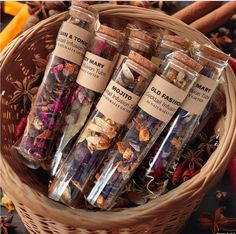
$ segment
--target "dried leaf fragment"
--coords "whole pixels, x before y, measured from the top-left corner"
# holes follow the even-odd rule
[[[104,200],[103,196],[100,195],[97,199],[97,204],[99,205],[103,205],[104,204]]]
[[[7,194],[3,194],[3,197],[1,198],[0,205],[5,207],[9,213],[10,213],[15,210],[14,204],[12,202],[6,195]]]
[[[36,138],[41,139],[47,139],[51,138],[52,132],[53,131],[46,129],[48,130],[46,130],[42,133],[37,136],[36,137]]]
[[[123,155],[127,147],[127,144],[125,142],[121,141],[119,142],[117,142],[116,145],[119,152],[119,153]]]
[[[123,158],[127,160],[129,160],[133,154],[133,152],[131,148],[127,148],[123,154]]]
[[[150,139],[150,135],[148,129],[144,127],[141,127],[140,129],[139,136],[139,140],[142,141],[148,141]]]

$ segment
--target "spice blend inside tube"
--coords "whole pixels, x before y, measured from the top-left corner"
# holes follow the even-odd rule
[[[161,76],[156,75],[144,94],[139,103],[138,106],[132,115],[127,125],[122,132],[113,149],[108,151],[107,156],[108,160],[104,164],[101,170],[98,174],[98,179],[87,197],[87,201],[94,206],[104,209],[110,209],[114,204],[116,199],[150,149],[157,138],[186,97],[195,80],[198,73],[197,72],[203,67],[186,55],[180,52],[174,52],[172,58],[167,61]]]
[[[59,200],[70,206],[74,207],[78,206],[80,194],[88,182],[95,174],[98,168],[104,159],[105,153],[112,144],[121,128],[127,121],[136,104],[137,104],[141,96],[150,82],[153,75],[156,70],[156,66],[151,62],[142,56],[133,51],[131,51],[127,59],[123,62],[121,67],[115,76],[110,82],[98,103],[95,109],[82,132],[61,168],[52,183],[49,189],[49,197],[55,200]]]
[[[71,99],[68,113],[65,118],[65,123],[62,129],[62,133],[58,140],[55,154],[50,158],[45,166],[52,176],[55,175],[62,162],[71,149],[77,138],[81,129],[85,122],[91,110],[93,104],[97,95],[103,92],[112,74],[114,66],[117,61],[120,50],[121,50],[124,37],[122,33],[107,26],[100,25],[100,27],[89,45],[83,61]]]
[[[63,23],[59,31],[56,42],[56,46],[47,65],[43,80],[34,101],[27,119],[27,125],[25,131],[17,149],[26,159],[33,163],[38,164],[47,158],[54,143],[54,139],[60,129],[63,118],[64,112],[66,108],[82,62],[84,55],[86,51],[88,42],[90,41],[97,17],[97,13],[91,6],[79,1],[73,1],[69,19]]]
[[[185,100],[168,125],[164,132],[165,134],[162,138],[158,139],[154,146],[155,154],[147,158],[140,167],[135,176],[137,183],[143,187],[145,187],[151,193],[157,192],[160,194],[165,192],[168,179],[172,176],[181,155],[182,150],[190,139],[197,126],[199,125],[199,121],[205,108],[218,84],[218,80],[224,68],[227,64],[228,56],[217,50],[213,49],[208,46],[202,45],[194,55],[194,59],[203,66],[203,68],[196,82],[190,91],[188,96]],[[175,186],[175,182],[173,182],[172,186]],[[201,168],[196,168],[197,170]]]

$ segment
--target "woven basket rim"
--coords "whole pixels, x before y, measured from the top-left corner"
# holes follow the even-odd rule
[[[39,193],[30,189],[27,185],[23,184],[18,177],[9,166],[3,157],[1,157],[1,175],[3,179],[5,175],[12,175],[12,178],[6,178],[10,181],[0,181],[1,186],[3,187],[12,199],[24,204],[32,210],[38,209],[41,203],[40,215],[44,215],[60,222],[65,222],[64,217],[60,217],[62,209],[71,220],[66,221],[68,225],[75,225],[86,228],[100,228],[118,227],[121,222],[128,225],[137,223],[141,221],[143,222],[151,217],[155,217],[157,212],[167,212],[163,208],[171,210],[175,207],[181,207],[180,201],[184,198],[189,198],[194,199],[200,196],[200,189],[194,190],[195,187],[201,188],[206,191],[207,182],[214,179],[217,170],[219,171],[220,166],[224,168],[231,152],[233,144],[236,138],[236,130],[231,127],[235,126],[236,118],[236,113],[232,106],[233,99],[235,99],[236,81],[233,80],[234,75],[232,69],[227,67],[224,73],[224,76],[228,84],[225,88],[227,99],[227,107],[228,113],[231,117],[230,121],[226,124],[227,132],[223,137],[219,146],[205,166],[201,169],[203,170],[191,180],[186,182],[175,189],[162,196],[139,207],[129,208],[119,211],[114,212],[110,211],[98,211],[98,212],[83,210],[73,210],[53,201]],[[209,40],[199,32],[181,21],[176,19],[161,12],[157,12],[150,9],[145,9],[137,7],[125,5],[119,6],[111,4],[99,4],[94,6],[98,9],[101,16],[107,15],[124,16],[120,13],[129,14],[128,18],[137,17],[142,21],[148,20],[149,24],[155,24],[161,26],[168,24],[173,31],[180,35],[185,35],[184,30],[191,32],[196,41],[200,43],[207,43],[215,47]],[[25,38],[27,39],[37,31],[43,30],[43,28],[52,24],[56,21],[62,20],[66,16],[67,12],[46,19],[22,34],[13,41],[2,51],[1,56],[0,67],[2,68],[9,57],[14,52],[15,48],[23,47]],[[215,157],[223,151],[225,156],[222,160],[218,159],[214,161]],[[32,199],[25,201],[21,196],[23,192],[27,192],[27,195]],[[230,136],[233,141],[223,145]],[[33,198],[37,201],[37,206],[31,202]],[[10,186],[15,183],[15,192]]]

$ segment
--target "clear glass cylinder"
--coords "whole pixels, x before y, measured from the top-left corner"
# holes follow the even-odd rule
[[[217,82],[223,70],[227,64],[228,55],[204,45],[199,47],[193,54],[195,60],[203,66],[203,68],[200,72],[198,79],[191,90],[187,98],[173,117],[161,136],[154,144],[153,151],[142,164],[135,175],[135,179],[138,184],[143,187],[150,193],[154,193],[161,194],[166,191],[167,180],[172,176],[182,152],[199,123],[201,117],[214,91],[217,86]],[[177,184],[171,184],[174,186]]]
[[[105,158],[105,152],[110,148],[117,136],[122,126],[123,127],[141,96],[150,82],[153,75],[157,67],[147,59],[133,51],[132,50],[127,59],[123,63],[116,75],[108,85],[100,100],[75,144],[64,163],[58,172],[49,189],[49,197],[55,200],[59,200],[72,207],[77,207],[81,193],[86,185],[93,177],[101,164]]]
[[[53,176],[54,176],[67,155],[70,151],[78,136],[90,113],[96,97],[103,92],[111,76],[119,55],[120,50],[122,49],[123,39],[123,34],[118,31],[106,26],[101,25],[88,47],[85,57],[86,60],[82,63],[81,70],[79,73],[77,82],[75,85],[74,89],[66,117],[64,125],[61,130],[61,133],[57,140],[56,149],[52,155],[44,164],[44,168]],[[95,88],[98,81],[99,83],[99,90]],[[81,77],[86,83],[79,82]],[[88,76],[91,78],[89,83],[87,82]]]
[[[192,43],[188,40],[175,35],[164,35],[162,40],[160,46],[158,57],[163,60],[165,59],[167,55],[175,51],[180,51],[188,54],[190,44]]]
[[[127,43],[125,44],[121,54],[127,57],[131,50],[136,52],[140,54],[144,57],[148,59],[151,59],[152,56],[154,51],[155,45],[155,41],[152,37],[148,35],[148,32],[141,30],[131,30],[131,31],[129,35]]]
[[[167,117],[161,114],[169,109],[172,115],[177,109],[181,102],[177,97],[171,96],[172,90],[176,91],[177,96],[179,92],[183,94],[182,100],[186,97],[189,90],[192,86],[198,73],[186,65],[186,61],[190,59],[194,66],[200,67],[199,65],[187,56],[181,53],[176,53],[167,61],[161,76],[156,75],[144,94],[126,126],[125,125],[112,150],[109,150],[106,157],[107,159],[97,175],[97,180],[91,189],[85,188],[87,201],[92,205],[104,209],[110,209],[114,204],[116,199],[119,195],[124,187],[129,181],[131,177],[139,165],[146,156],[154,143],[161,133],[168,122]],[[167,108],[163,107],[170,103],[174,103],[175,109],[173,106]],[[150,108],[154,106],[154,110]]]
[[[43,161],[47,159],[55,142],[55,138],[57,135],[63,121],[65,111],[69,101],[88,43],[92,36],[97,18],[96,10],[90,6],[82,2],[77,1],[73,1],[69,19],[63,23],[59,31],[56,43],[56,47],[52,53],[46,69],[42,83],[40,86],[31,108],[27,121],[27,125],[22,138],[17,148],[18,152],[31,164],[36,167]]]
[[[156,51],[156,54],[152,57],[152,61],[159,67],[159,73],[161,73],[162,65],[163,61],[165,60],[168,55],[175,51],[180,51],[189,55],[189,51],[191,43],[189,40],[182,38],[176,35],[173,35],[165,34],[162,39],[160,43],[159,47]],[[165,66],[163,63],[163,67]]]
[[[113,76],[115,75],[122,63],[125,58],[129,55],[130,51],[134,51],[146,58],[149,59],[152,57],[154,51],[155,45],[155,40],[150,36],[149,36],[147,32],[143,30],[126,27],[125,29],[125,33],[127,38],[127,42],[125,43],[123,48],[121,52],[115,68]]]

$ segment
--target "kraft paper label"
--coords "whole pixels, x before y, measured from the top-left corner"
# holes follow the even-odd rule
[[[122,125],[126,123],[135,106],[136,106],[140,98],[140,97],[134,94],[117,83],[113,80],[111,80],[102,96],[97,105],[96,108],[104,115],[117,123],[122,124]]]
[[[160,77],[160,76],[156,75],[149,86],[148,87],[143,96],[138,104],[139,107],[152,116],[157,119],[162,121],[163,122],[168,123],[174,114],[180,106],[186,97],[188,93],[178,88],[172,84]]]
[[[100,57],[89,52],[86,52],[80,71],[77,78],[77,83],[87,88],[96,92],[101,93],[103,92],[109,80],[113,70],[114,64],[114,62]]]
[[[187,97],[181,106],[181,108],[193,114],[197,115],[201,115],[203,112],[207,104],[215,90],[218,84],[218,82],[204,76],[200,76],[197,80],[196,82],[191,89]]]
[[[73,24],[64,21],[59,31],[56,42],[56,46],[53,52],[53,54],[61,58],[63,58],[74,63],[78,65],[81,65],[85,53],[87,48],[88,43],[92,35],[87,31]]]

